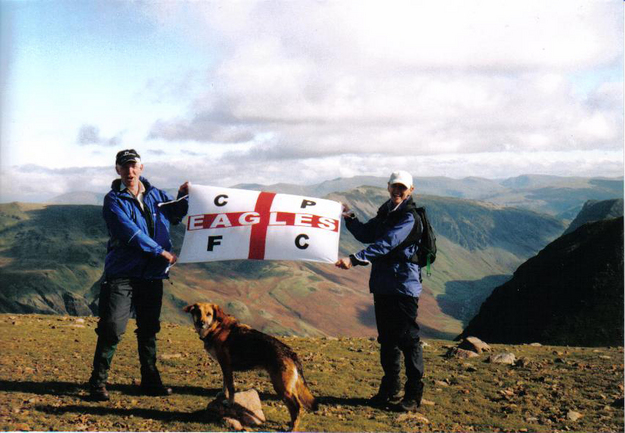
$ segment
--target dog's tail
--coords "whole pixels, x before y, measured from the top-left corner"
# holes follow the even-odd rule
[[[297,380],[295,385],[296,393],[298,399],[301,405],[305,408],[310,411],[318,411],[318,403],[317,399],[313,395],[309,388],[303,373],[303,369],[300,361],[295,353],[293,353],[292,357],[297,373]]]
[[[303,376],[300,370],[300,374],[297,381],[296,385],[296,389],[297,397],[301,405],[310,411],[318,411],[318,402],[316,398],[312,394],[305,381]]]

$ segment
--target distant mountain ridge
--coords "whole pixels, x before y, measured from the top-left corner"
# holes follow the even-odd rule
[[[623,178],[600,178],[564,177],[544,175],[524,175],[515,177],[495,180],[476,177],[467,177],[460,180],[446,177],[414,177],[415,193],[426,195],[470,199],[495,203],[503,206],[524,208],[570,220],[575,217],[585,202],[589,200],[602,200],[622,198],[624,193]],[[384,177],[368,176],[357,176],[349,178],[338,178],[311,185],[302,185],[283,183],[267,185],[244,183],[231,186],[235,188],[269,191],[299,195],[308,195],[314,197],[323,197],[334,192],[345,192],[361,186],[369,186],[385,188],[388,179]],[[62,195],[51,199],[50,203],[67,204],[101,204],[105,193],[77,192]],[[166,188],[169,193],[176,194],[176,188]]]
[[[518,268],[512,279],[494,290],[459,337],[475,336],[491,343],[516,344],[538,342],[545,344],[584,346],[623,345],[623,289],[623,216],[582,224],[553,242]],[[589,214],[592,208],[611,209],[615,203],[589,203],[585,208]]]

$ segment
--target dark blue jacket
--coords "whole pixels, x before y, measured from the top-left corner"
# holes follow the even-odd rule
[[[346,228],[361,242],[371,244],[354,255],[357,264],[372,264],[372,268],[369,282],[370,292],[376,294],[406,295],[418,298],[422,289],[419,266],[409,259],[415,254],[417,246],[412,244],[400,249],[396,249],[408,236],[417,223],[422,230],[421,219],[415,219],[414,213],[409,211],[409,207],[415,207],[411,196],[394,209],[392,209],[393,203],[389,200],[380,207],[376,216],[364,224],[356,218],[346,218]]]
[[[172,197],[165,192],[152,186],[144,177],[139,178],[146,188],[143,199],[146,215],[142,210],[136,198],[126,190],[120,190],[121,180],[117,179],[113,182],[110,192],[104,197],[103,216],[107,226],[110,238],[107,247],[107,253],[105,261],[105,271],[106,278],[163,279],[168,277],[168,261],[160,255],[163,250],[172,251],[172,245],[170,235],[170,224],[178,224],[186,214],[188,207],[188,199],[159,207],[159,203],[173,201]]]

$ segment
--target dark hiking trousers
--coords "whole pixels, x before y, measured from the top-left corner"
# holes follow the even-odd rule
[[[374,294],[374,307],[380,347],[380,360],[384,375],[381,386],[381,390],[395,388],[399,383],[399,378],[401,367],[400,359],[403,352],[407,380],[404,388],[405,396],[411,397],[416,395],[419,391],[424,371],[422,348],[420,344],[419,327],[417,323],[418,298],[401,295],[384,295]]]
[[[144,280],[115,279],[102,282],[99,300],[99,314],[100,318],[96,331],[98,337],[93,364],[93,370],[90,382],[91,387],[98,387],[106,384],[111,363],[117,347],[125,331],[132,311],[135,311],[137,327],[136,331],[139,357],[141,368],[142,385],[160,385],[161,381],[156,365],[156,335],[160,330],[160,316],[162,304],[163,288],[163,280]]]

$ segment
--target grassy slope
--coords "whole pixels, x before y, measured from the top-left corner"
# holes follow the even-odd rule
[[[278,262],[230,261],[213,263],[179,265],[173,268],[171,281],[166,286],[163,320],[182,324],[186,319],[181,311],[182,306],[200,300],[212,300],[225,306],[232,313],[241,314],[255,327],[277,335],[320,336],[324,335],[371,336],[376,334],[368,285],[369,268],[357,268],[347,272],[339,270],[332,265],[300,262]],[[463,326],[490,292],[525,259],[563,230],[561,222],[545,216],[466,200],[424,196],[416,198],[427,206],[438,236],[439,254],[432,276],[425,279],[419,319],[427,337],[451,338],[460,333]],[[91,288],[100,276],[105,252],[106,232],[97,206],[36,206],[10,204],[0,206],[0,222],[3,229],[0,244],[2,291],[0,295],[0,311],[28,313],[76,314],[68,310],[67,292],[86,297],[83,312],[98,292]],[[361,187],[346,193],[334,194],[329,197],[350,204],[363,219],[371,217],[386,198],[385,189]],[[341,255],[357,251],[363,246],[344,230],[341,239]],[[183,226],[173,231],[174,245],[182,245]]]
[[[417,415],[411,417],[367,406],[366,399],[376,391],[380,375],[377,343],[367,338],[339,339],[293,337],[282,339],[299,353],[310,388],[321,402],[318,413],[305,413],[301,427],[306,431],[521,431],[547,432],[569,430],[614,432],[623,431],[623,408],[613,403],[623,396],[623,348],[540,347],[492,345],[494,353],[511,352],[530,361],[524,368],[486,363],[487,354],[465,361],[443,357],[452,342],[426,339],[425,357],[426,373],[425,403]],[[159,336],[160,369],[165,382],[173,387],[175,394],[167,398],[144,397],[136,393],[139,371],[132,322],[115,358],[110,379],[111,402],[97,403],[88,401],[86,388],[95,341],[95,318],[84,318],[2,314],[0,320],[0,430],[75,431],[224,431],[225,425],[203,412],[206,404],[215,397],[221,386],[219,366],[207,356],[190,324],[184,326],[165,324]],[[267,421],[261,431],[285,430],[288,420],[286,408],[276,398],[265,373],[251,372],[236,374],[239,390],[254,388],[259,391]],[[567,418],[570,410],[584,415],[576,422]]]

